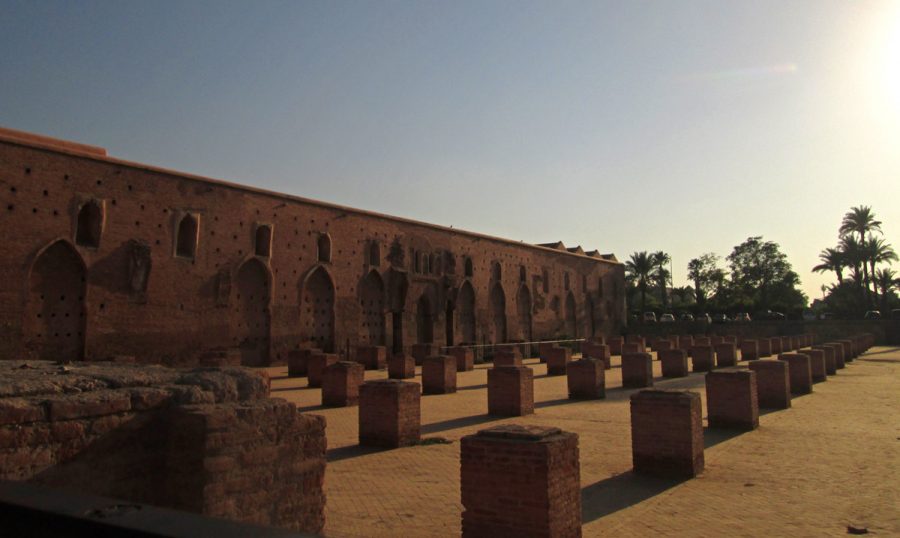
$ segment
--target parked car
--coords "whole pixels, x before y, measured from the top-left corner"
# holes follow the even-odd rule
[[[655,312],[650,311],[648,312],[644,312],[642,318],[643,322],[648,323],[656,323],[657,321],[656,315]]]
[[[683,313],[679,316],[681,321],[686,321],[690,322],[694,321],[694,317],[692,314],[688,313]]]
[[[754,319],[760,320],[775,321],[782,321],[787,319],[784,313],[768,310],[764,312],[760,312],[755,315]]]
[[[723,313],[717,313],[719,314],[714,314],[712,317],[712,322],[715,323],[726,323],[730,321],[727,315]]]
[[[665,313],[660,316],[659,321],[661,323],[670,323],[675,321],[675,318],[673,314],[669,313]]]
[[[740,313],[736,313],[733,319],[736,322],[750,322],[751,320],[750,316],[747,312],[744,312]]]
[[[869,320],[877,320],[882,318],[881,312],[876,310],[871,310],[873,311],[867,311],[864,316],[864,319]]]

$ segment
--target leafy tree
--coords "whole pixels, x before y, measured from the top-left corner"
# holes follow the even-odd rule
[[[869,234],[863,247],[863,253],[870,265],[874,291],[877,295],[878,282],[875,281],[876,275],[876,265],[880,263],[891,263],[899,258],[890,245],[880,238],[875,237],[873,234]]]
[[[640,293],[641,301],[641,312],[645,311],[646,305],[646,292],[654,271],[654,265],[652,257],[645,251],[633,253],[625,264],[625,270],[629,281],[636,285]]]
[[[697,258],[690,260],[688,264],[688,277],[694,284],[694,290],[697,304],[702,307],[711,295],[717,291],[725,283],[725,272],[717,266],[720,258],[713,253],[706,253]]]
[[[900,288],[900,279],[892,269],[881,269],[874,273],[874,281],[876,288],[880,288],[881,292],[881,309],[883,314],[887,315],[889,310],[889,302],[894,290]]]
[[[818,255],[822,263],[813,267],[812,272],[825,272],[834,271],[839,283],[843,280],[843,272],[846,262],[846,258],[839,245],[837,248],[826,248]]]
[[[786,310],[799,310],[806,306],[808,298],[796,288],[800,283],[799,278],[776,243],[763,240],[761,236],[749,238],[735,247],[727,258],[731,271],[731,285],[744,297],[749,298],[755,310],[764,310],[774,308]]]
[[[660,292],[660,297],[663,307],[668,307],[668,300],[667,287],[671,280],[671,275],[666,267],[671,261],[670,255],[662,251],[658,251],[651,254],[652,262],[654,266],[654,271],[653,275]]]

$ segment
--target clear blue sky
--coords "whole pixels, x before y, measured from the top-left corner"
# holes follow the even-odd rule
[[[674,257],[675,285],[684,285],[687,260],[709,250],[724,256],[748,236],[761,235],[782,245],[812,298],[834,277],[809,273],[821,249],[834,245],[841,216],[851,205],[872,204],[890,244],[900,247],[900,1],[774,1],[450,2],[148,1],[64,2],[2,0],[0,4],[0,125],[103,146],[115,156],[319,199],[532,242],[557,241],[615,253],[621,261],[637,250],[665,250]]]

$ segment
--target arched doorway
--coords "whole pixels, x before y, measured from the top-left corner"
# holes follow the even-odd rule
[[[520,338],[525,341],[532,341],[532,306],[530,292],[527,286],[522,285],[519,289],[517,296],[517,314],[520,332]]]
[[[468,280],[463,283],[460,289],[457,300],[458,324],[461,335],[461,343],[466,344],[476,344],[475,298],[474,289]]]
[[[570,291],[566,296],[565,309],[565,325],[566,337],[571,338],[577,338],[578,334],[577,327],[577,317],[575,300],[573,295]]]
[[[80,255],[68,242],[60,240],[54,243],[41,253],[33,264],[29,277],[27,305],[23,322],[23,344],[28,355],[41,359],[61,361],[80,360],[84,358],[84,350],[86,319],[85,305],[86,279],[86,269]]]
[[[492,337],[492,343],[501,343],[507,341],[506,299],[501,284],[497,283],[491,288],[490,299],[490,306]]]
[[[330,353],[334,353],[334,287],[331,277],[323,267],[319,266],[307,278],[303,288],[302,313],[306,319],[305,324],[306,331],[312,344],[323,351]]]
[[[359,287],[359,296],[362,313],[360,335],[362,343],[372,345],[384,345],[385,335],[385,329],[384,314],[385,310],[384,291],[384,284],[379,274],[375,271],[370,271],[361,281]]]
[[[241,364],[248,366],[261,366],[269,364],[270,332],[270,316],[269,312],[270,292],[268,268],[259,260],[251,259],[244,263],[238,270],[236,288],[236,310],[234,318],[233,336],[241,353]]]
[[[417,343],[433,343],[433,328],[434,318],[431,301],[425,293],[417,300],[417,311],[416,315],[417,327]]]

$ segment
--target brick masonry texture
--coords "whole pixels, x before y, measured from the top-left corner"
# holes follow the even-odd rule
[[[388,361],[388,366],[389,378],[394,379],[409,379],[415,377],[415,362],[411,355],[404,353],[396,353]]]
[[[772,351],[771,340],[768,338],[758,338],[757,341],[758,350],[758,354],[759,358],[764,358],[772,356]]]
[[[240,368],[175,370],[159,366],[95,363],[65,365],[42,361],[0,363],[0,479],[29,480],[42,484],[248,522],[319,532],[324,524],[325,419],[298,413],[294,404],[269,397],[269,376]]]
[[[571,362],[567,365],[567,382],[569,399],[602,399],[606,397],[605,384],[605,365],[603,361],[595,359],[587,358]]]
[[[707,409],[709,426],[717,428],[733,428],[745,430],[751,430],[757,428],[759,424],[759,410],[756,377],[756,372],[749,370],[739,371],[720,371],[707,373],[705,380]]]
[[[770,351],[773,355],[777,355],[782,352],[781,337],[774,337],[769,339],[770,343]]]
[[[827,370],[825,354],[822,350],[814,349],[806,349],[802,352],[810,358],[810,364],[812,380],[815,383],[827,381]]]
[[[367,345],[363,346],[358,346],[356,352],[356,361],[363,365],[366,369],[373,370],[383,369],[386,365],[387,351],[386,347],[378,345]]]
[[[659,352],[658,356],[660,360],[662,368],[662,375],[667,378],[678,377],[684,377],[688,375],[688,360],[686,351],[682,349],[672,349]]]
[[[359,387],[364,379],[364,366],[358,362],[340,361],[327,367],[324,372],[322,382],[322,405],[332,407],[354,406],[358,404],[359,396]]]
[[[375,380],[365,382],[360,387],[360,399],[358,419],[359,423],[359,441],[360,445],[388,448],[395,448],[417,444],[420,438],[421,422],[421,386],[417,383],[395,380]]]
[[[588,358],[599,359],[603,361],[606,369],[611,369],[611,354],[608,344],[585,342],[582,346],[582,356]]]
[[[558,346],[548,349],[547,362],[547,375],[566,375],[566,369],[567,365],[571,360],[571,349]]]
[[[446,394],[456,392],[457,384],[457,372],[456,359],[450,356],[442,355],[436,355],[424,359],[422,369],[422,390],[423,394]]]
[[[745,340],[740,344],[741,352],[741,360],[746,361],[757,360],[759,357],[758,345],[756,340]]]
[[[335,354],[325,353],[315,353],[308,356],[307,363],[307,378],[309,387],[321,387],[323,374],[326,368],[339,361],[339,356]]]
[[[815,345],[811,349],[822,351],[826,367],[826,375],[836,375],[837,371],[837,365],[835,357],[835,350],[832,346],[822,345]]]
[[[312,348],[303,348],[296,350],[291,350],[288,355],[288,376],[295,377],[306,376],[308,369],[308,360],[310,355],[321,353],[321,350]]]
[[[698,394],[686,391],[643,390],[630,395],[632,452],[634,472],[668,478],[693,478],[704,470],[704,453],[701,398]]]
[[[727,343],[723,341],[723,342],[716,344],[714,347],[716,355],[716,362],[718,367],[731,367],[737,365],[737,352],[735,344],[731,343]]]
[[[471,371],[474,367],[474,353],[471,348],[459,347],[453,347],[448,349],[448,354],[455,358],[458,372]]]
[[[785,361],[788,365],[790,390],[792,394],[807,394],[812,392],[812,373],[810,361],[810,357],[806,354],[794,353],[783,353],[778,356],[779,361]]]
[[[693,372],[707,372],[713,370],[716,366],[716,362],[714,349],[708,345],[699,345],[695,344],[691,349],[692,365]]]
[[[461,438],[460,468],[462,515],[462,537],[502,536],[575,538],[581,536],[581,493],[578,439],[576,434],[561,431],[557,428],[510,425],[495,427]]]
[[[619,336],[610,336],[607,340],[611,355],[622,355],[622,348],[624,344],[624,338]]]
[[[630,388],[636,388],[649,387],[653,385],[652,355],[646,353],[631,353],[622,356],[622,381],[623,387]]]
[[[782,409],[791,407],[791,389],[787,362],[773,360],[755,360],[748,364],[749,369],[757,373],[758,404],[761,408]]]
[[[531,368],[520,366],[496,366],[488,370],[487,377],[488,414],[498,416],[522,416],[534,413],[534,387],[533,372]]]
[[[17,230],[0,243],[0,358],[102,359],[118,355],[134,356],[140,362],[195,365],[203,354],[224,348],[235,350],[245,365],[285,364],[288,352],[305,345],[353,358],[358,345],[386,345],[391,353],[409,351],[415,343],[446,345],[613,334],[624,326],[624,265],[597,253],[570,252],[563,246],[531,245],[223,182],[111,158],[100,152],[84,152],[75,144],[0,131],[0,230]],[[42,312],[70,313],[69,317],[37,317]]]
[[[498,351],[493,358],[493,362],[494,366],[522,366],[522,356],[516,352],[508,351]]]

